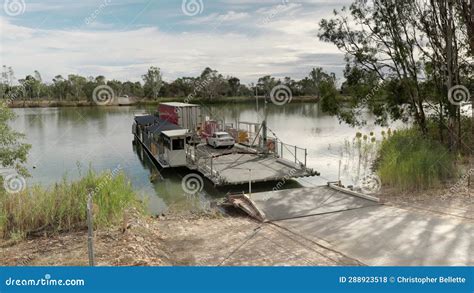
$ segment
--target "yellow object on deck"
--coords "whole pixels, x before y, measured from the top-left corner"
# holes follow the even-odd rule
[[[239,131],[238,138],[238,143],[247,143],[249,142],[249,138],[248,133],[247,131]]]

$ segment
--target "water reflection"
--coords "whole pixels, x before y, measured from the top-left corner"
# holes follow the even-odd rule
[[[65,174],[70,180],[79,177],[77,163],[85,168],[89,166],[98,171],[115,169],[119,163],[130,179],[136,191],[149,202],[151,211],[159,212],[171,207],[205,208],[211,200],[221,198],[229,192],[235,193],[248,192],[248,185],[220,188],[215,188],[212,183],[204,179],[204,189],[197,195],[191,198],[182,190],[181,181],[188,173],[188,169],[168,170],[158,170],[139,146],[132,146],[133,137],[131,127],[135,114],[155,112],[156,106],[148,107],[113,107],[47,108],[13,109],[18,117],[12,126],[27,135],[27,140],[32,146],[27,165],[32,177],[27,179],[28,185],[39,184],[47,186],[61,180]],[[321,176],[300,179],[286,183],[283,188],[321,185],[337,179],[339,161],[346,139],[352,140],[357,131],[381,133],[382,128],[373,125],[371,116],[367,115],[368,125],[362,129],[356,129],[344,124],[340,124],[337,118],[323,114],[318,104],[312,103],[293,103],[283,106],[267,104],[269,128],[275,132],[281,140],[308,149],[308,166],[320,172]],[[229,123],[240,121],[262,121],[263,113],[263,105],[260,101],[258,113],[254,103],[225,104],[213,105],[203,109],[206,116],[219,117]],[[350,168],[340,176],[344,184],[353,184],[354,173]],[[275,182],[251,186],[254,192],[273,189]]]
[[[148,201],[151,212],[158,213],[167,209],[199,211],[210,209],[211,202],[221,200],[227,193],[237,193],[248,192],[249,185],[227,186],[218,188],[210,181],[198,173],[195,175],[201,177],[204,184],[199,192],[191,194],[186,192],[183,186],[183,179],[192,172],[185,168],[165,169],[159,168],[142,146],[138,142],[133,144],[133,149],[137,156],[143,168],[148,170],[149,174],[148,178],[154,189],[154,195],[146,194],[142,195]],[[276,186],[277,182],[267,182],[267,183],[252,184],[252,191],[255,192],[270,190]],[[280,189],[302,187],[299,183],[295,181],[289,180]],[[160,198],[160,202],[156,200],[156,197]]]

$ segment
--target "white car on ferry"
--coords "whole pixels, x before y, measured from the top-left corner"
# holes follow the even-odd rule
[[[207,138],[207,143],[211,146],[215,148],[222,147],[233,147],[235,143],[234,139],[229,133],[225,132],[215,132],[213,135]]]

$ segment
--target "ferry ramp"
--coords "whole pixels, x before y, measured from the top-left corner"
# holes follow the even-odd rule
[[[320,187],[296,189],[257,193],[249,195],[229,195],[229,202],[243,210],[256,219],[270,224],[314,243],[336,251],[367,265],[379,266],[474,266],[474,222],[469,219],[454,218],[419,210],[408,209],[378,203],[369,198],[358,197],[356,193],[341,190],[333,186],[322,186]]]
[[[303,188],[263,192],[255,193],[248,196],[249,205],[253,205],[263,215],[263,221],[279,221],[289,219],[306,217],[315,215],[326,214],[379,205],[377,201],[355,196],[333,189],[328,186],[319,186],[311,188]]]

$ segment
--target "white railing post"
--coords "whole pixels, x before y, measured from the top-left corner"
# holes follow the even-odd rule
[[[252,178],[251,169],[249,169],[249,197],[251,197],[252,193]]]
[[[88,235],[88,247],[89,265],[94,267],[95,263],[94,256],[93,235],[93,200],[92,193],[89,193],[88,197],[87,206],[87,215]]]

